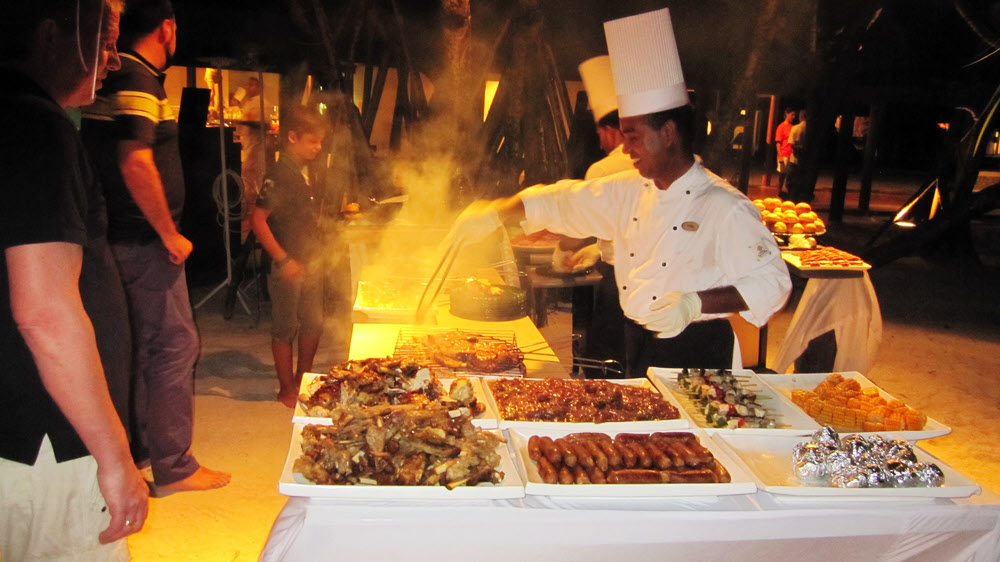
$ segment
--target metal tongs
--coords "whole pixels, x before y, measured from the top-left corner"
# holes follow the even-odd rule
[[[449,245],[430,278],[422,293],[416,309],[415,319],[418,324],[423,323],[427,310],[435,300],[443,287],[451,268],[457,257],[462,244],[462,240],[453,240]],[[438,272],[441,272],[439,281],[430,299],[426,299],[428,291],[438,278]]]
[[[573,356],[571,363],[573,367],[587,368],[600,370],[602,376],[606,376],[609,374],[619,375],[624,375],[624,369],[618,361],[610,359],[602,360]],[[525,356],[531,355],[545,358],[538,361],[547,362],[561,362],[557,354],[553,351],[547,352],[541,351],[547,348],[551,349],[551,344],[546,341],[541,341],[519,347]],[[575,333],[570,335],[568,339],[570,343],[580,339],[581,335]],[[553,361],[547,358],[553,358]]]

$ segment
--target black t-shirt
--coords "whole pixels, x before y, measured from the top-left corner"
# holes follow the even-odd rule
[[[302,171],[302,167],[286,154],[282,153],[278,162],[271,164],[268,168],[261,191],[256,201],[256,206],[270,210],[268,224],[275,238],[285,251],[293,258],[300,261],[306,261],[316,257],[318,251],[328,245],[325,240],[332,229],[324,224],[324,220],[326,201],[318,181],[312,179],[308,184]]]
[[[83,261],[79,285],[83,304],[93,324],[109,390],[120,418],[125,421],[130,377],[131,345],[125,296],[106,238],[106,211],[103,197],[76,129],[64,111],[41,89],[22,74],[0,68],[0,157],[0,274],[0,458],[33,465],[44,435],[48,434],[59,462],[90,454],[43,386],[34,359],[13,320],[5,249],[34,243],[67,242],[83,246]]]
[[[152,149],[154,160],[162,182],[165,196],[175,223],[179,226],[184,203],[185,190],[178,139],[178,126],[163,85],[165,74],[159,72],[139,55],[133,52],[125,52],[121,54],[122,69],[108,74],[94,104],[84,109],[81,133],[92,160],[96,166],[107,198],[109,222],[108,237],[111,243],[148,243],[159,238],[130,194],[121,175],[118,157],[118,142],[129,140],[139,141]]]

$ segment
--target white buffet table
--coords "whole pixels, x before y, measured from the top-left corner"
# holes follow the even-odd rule
[[[553,499],[535,495],[517,500],[399,501],[368,501],[290,497],[274,523],[260,559],[267,561],[360,560],[493,560],[509,562],[520,560],[666,560],[820,560],[1000,560],[1000,497],[984,489],[983,495],[961,500],[933,499],[902,501],[852,501],[780,500],[767,492],[711,498]],[[356,324],[350,356],[356,358],[391,355],[400,324]],[[520,342],[533,343],[542,337],[527,318],[512,322],[480,324],[480,329],[512,329]],[[559,364],[527,361],[528,376],[566,376],[566,370]],[[478,324],[446,317],[439,319],[438,325],[474,329]]]
[[[324,499],[290,498],[275,522],[261,558],[266,561],[360,560],[375,556],[382,560],[574,560],[725,560],[850,560],[854,561],[881,560],[997,560],[1000,555],[1000,496],[979,497],[973,501],[814,503],[782,505],[762,491],[754,496],[738,496],[701,502],[694,499],[633,505],[633,509],[575,509],[554,505],[543,497],[528,497],[523,500],[463,503],[352,502]]]

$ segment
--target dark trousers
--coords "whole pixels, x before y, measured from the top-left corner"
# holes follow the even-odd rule
[[[129,303],[129,313],[133,336],[136,379],[132,408],[135,428],[133,435],[133,456],[137,462],[150,461],[156,484],[163,485],[174,483],[193,474],[200,466],[190,452],[193,435],[193,373],[200,346],[186,282],[184,266],[172,263],[165,248],[158,242],[147,244],[115,244],[112,250],[118,262]]]
[[[655,333],[632,321],[626,325],[626,376],[632,378],[645,377],[649,366],[669,368],[697,368],[726,369],[731,368],[735,337],[730,322],[724,318],[702,322],[693,322],[682,332],[674,338],[657,339]]]
[[[618,289],[614,274],[614,267],[599,260],[594,268],[603,275],[601,282],[595,286],[593,312],[587,331],[585,346],[581,354],[585,358],[598,361],[611,360],[617,362],[620,368],[625,368],[625,336],[626,324],[632,322],[626,318],[620,304]],[[584,367],[583,370],[587,378],[619,378],[623,376],[615,373],[609,373],[599,368]]]

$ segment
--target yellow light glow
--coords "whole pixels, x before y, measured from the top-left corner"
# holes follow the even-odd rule
[[[485,122],[497,91],[500,81],[488,80],[485,83],[485,89],[484,106],[483,119]]]
[[[711,121],[707,121],[706,130],[706,135],[709,136],[711,135],[712,131],[712,125]]]

